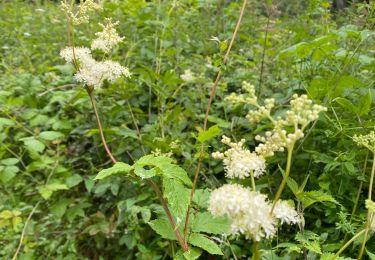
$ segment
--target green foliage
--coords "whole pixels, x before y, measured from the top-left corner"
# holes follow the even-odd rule
[[[280,106],[280,116],[293,93],[305,93],[316,102],[327,107],[328,111],[306,129],[304,139],[296,144],[290,176],[282,198],[294,202],[304,219],[302,225],[291,228],[280,226],[277,239],[261,241],[259,245],[263,259],[303,259],[332,259],[342,243],[363,228],[367,209],[374,211],[373,202],[367,200],[371,155],[354,144],[351,137],[356,134],[365,134],[374,129],[374,20],[375,6],[357,3],[338,13],[330,8],[328,0],[297,1],[293,0],[267,1],[267,6],[255,1],[247,9],[227,64],[223,66],[222,61],[238,17],[241,1],[197,0],[165,1],[107,0],[101,13],[92,14],[90,23],[75,29],[76,46],[88,46],[104,17],[120,21],[118,29],[124,40],[110,55],[132,71],[132,79],[120,79],[94,92],[108,145],[119,162],[112,165],[105,152],[86,91],[73,80],[74,67],[65,64],[57,53],[69,43],[66,34],[66,18],[55,1],[1,1],[0,7],[0,133],[0,259],[11,259],[16,251],[23,228],[27,224],[18,259],[208,259],[211,253],[219,259],[245,259],[251,257],[251,242],[242,236],[220,236],[229,230],[229,219],[214,218],[207,211],[210,192],[225,183],[222,163],[211,159],[210,152],[221,151],[220,135],[225,134],[234,140],[247,139],[246,145],[251,151],[257,144],[253,136],[266,132],[270,127],[266,121],[255,125],[245,119],[247,107],[230,107],[224,97],[239,90],[244,79],[255,85],[259,97],[273,97]],[[152,180],[160,188],[179,230],[183,234],[184,223],[198,157],[204,158],[192,204],[189,231],[189,251],[183,252],[158,198],[146,182]],[[280,169],[285,167],[285,155],[278,153],[267,162],[267,173],[257,180],[257,189],[272,199],[281,181]],[[206,132],[201,129],[213,80],[220,69],[221,77],[210,112]],[[335,259],[356,259],[358,254],[359,239]],[[366,246],[367,257],[374,258],[375,244],[371,235]],[[189,69],[194,77],[190,82],[181,76]],[[250,179],[238,181],[245,186],[250,186]]]

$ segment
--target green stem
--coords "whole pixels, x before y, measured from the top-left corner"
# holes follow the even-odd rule
[[[258,246],[258,242],[256,241],[254,241],[253,248],[253,253],[252,260],[258,260],[262,259],[260,257],[260,252]]]
[[[335,255],[333,259],[336,259],[353,241],[363,234],[366,230],[364,229],[362,230],[352,237],[345,245],[340,248],[340,249]]]
[[[287,182],[288,177],[289,177],[292,160],[292,156],[294,147],[294,143],[288,147],[287,163],[286,167],[285,174],[277,192],[272,206],[271,212],[270,212],[272,216],[272,214],[274,209],[284,189]]]
[[[367,218],[365,230],[365,233],[360,251],[357,259],[361,259],[365,249],[365,246],[367,241],[368,233],[370,229],[371,225],[371,221],[372,215],[369,209],[367,213]],[[371,201],[372,199],[372,190],[375,172],[375,153],[373,153],[374,157],[373,156],[373,161],[370,179],[369,185],[368,200]]]
[[[250,171],[251,177],[252,187],[253,191],[256,191],[256,187],[255,183],[254,172],[253,170]]]

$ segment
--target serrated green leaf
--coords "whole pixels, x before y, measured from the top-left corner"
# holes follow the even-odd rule
[[[0,161],[0,164],[8,166],[14,165],[18,163],[19,161],[19,159],[15,158],[6,158],[8,159],[4,159]]]
[[[100,180],[108,177],[115,174],[126,173],[128,173],[132,168],[132,166],[122,162],[117,162],[115,165],[110,168],[105,169],[100,171],[94,179],[95,180]]]
[[[203,232],[213,234],[223,234],[228,232],[230,227],[230,223],[229,219],[222,217],[213,217],[210,213],[206,212],[202,212],[204,213],[200,213],[196,214],[194,218],[192,219],[191,228],[192,231],[198,233]]]
[[[295,240],[299,242],[305,247],[309,250],[319,254],[322,254],[321,249],[319,238],[320,237],[316,234],[310,231],[307,231],[307,230],[302,233],[303,232],[300,232],[296,235]]]
[[[190,247],[188,251],[183,253],[183,255],[186,260],[194,260],[199,258],[202,253],[202,251],[198,248]]]
[[[40,133],[39,136],[41,139],[49,141],[60,140],[64,138],[64,134],[60,133],[62,132],[52,131],[44,131]]]
[[[342,257],[340,256],[335,256],[335,254],[331,253],[323,253],[320,258],[320,260],[352,260],[353,258]]]
[[[54,192],[60,190],[67,190],[68,188],[65,184],[59,183],[50,183],[52,184],[47,184],[43,186],[38,187],[38,190],[42,197],[47,200],[50,198],[53,193]]]
[[[153,230],[158,234],[160,235],[165,239],[173,240],[177,240],[174,230],[172,228],[170,223],[165,219],[156,219],[154,220],[153,220],[148,223]]]
[[[190,187],[192,186],[192,183],[185,170],[177,165],[171,164],[162,164],[164,165],[160,165],[159,169],[161,170],[163,175],[168,178],[171,178],[179,180],[186,185]]]
[[[166,198],[174,216],[178,218],[183,219],[186,215],[190,197],[190,190],[184,187],[184,185],[179,181],[174,179],[164,178],[163,179],[163,194],[165,198]]]
[[[337,202],[331,195],[327,194],[322,191],[310,191],[306,192],[299,192],[301,193],[297,194],[297,198],[302,202],[305,208],[308,207],[313,204],[319,202],[331,202],[337,204]]]
[[[35,152],[40,153],[45,149],[45,146],[41,141],[37,140],[33,137],[29,137],[27,138],[23,138],[20,140],[24,142],[24,144],[25,148],[31,152]]]
[[[223,255],[223,254],[219,246],[214,242],[203,235],[202,234],[194,233],[193,233],[189,236],[189,240],[188,240],[190,244],[203,249],[209,253],[211,254],[218,255]]]
[[[203,143],[217,136],[221,133],[221,130],[219,126],[217,125],[211,126],[208,130],[199,132],[197,139],[200,143]]]
[[[135,165],[134,168],[134,173],[141,178],[144,179],[150,178],[156,175],[157,172],[156,172],[155,168],[153,168],[148,170],[143,168],[143,167],[139,165]]]
[[[358,109],[352,102],[345,98],[339,97],[340,98],[336,98],[335,101],[345,109],[346,109],[355,114],[359,113],[357,112]]]
[[[208,203],[210,195],[210,193],[208,189],[197,189],[194,194],[193,198],[193,202],[199,207],[202,208],[206,208],[208,207]]]
[[[9,166],[4,166],[0,165],[0,181],[5,184],[6,183],[7,183],[14,178],[19,171],[19,169],[18,167],[13,165]]]
[[[372,99],[371,91],[369,89],[368,92],[360,98],[360,102],[359,100],[357,111],[359,116],[367,115],[369,112],[371,107]]]
[[[83,179],[80,175],[76,174],[75,174],[71,176],[67,178],[66,178],[65,182],[68,188],[69,188],[73,187],[77,185],[81,182],[83,181]]]

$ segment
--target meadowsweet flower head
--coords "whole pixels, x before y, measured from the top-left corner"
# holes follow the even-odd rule
[[[248,104],[256,106],[258,105],[257,101],[257,97],[255,92],[255,88],[254,85],[251,84],[245,81],[242,84],[242,89],[246,91],[248,93],[244,94],[237,94],[233,93],[224,99],[231,103],[235,104],[242,103]]]
[[[129,77],[130,75],[129,70],[125,67],[122,66],[118,63],[113,61],[107,60],[109,61],[97,62],[95,61],[89,65],[83,63],[81,67],[77,73],[76,72],[75,78],[78,82],[82,83],[88,86],[92,86],[96,88],[100,88],[105,80],[112,82],[118,78],[123,75]]]
[[[357,135],[353,136],[353,139],[358,145],[363,146],[370,150],[371,152],[375,153],[375,132],[373,131],[372,130],[369,134],[365,135]]]
[[[300,222],[300,217],[295,209],[289,205],[290,204],[286,201],[279,200],[276,204],[274,209],[273,213],[276,218],[280,220],[281,224],[285,223],[290,224],[295,224]]]
[[[111,19],[109,19],[109,18],[105,20],[105,24],[98,24],[104,29],[100,32],[96,33],[97,38],[92,42],[91,47],[92,50],[101,50],[105,53],[107,53],[115,46],[124,39],[122,38],[124,37],[120,37],[117,32],[115,28],[115,26],[119,24],[118,22],[113,23]]]
[[[65,61],[69,63],[73,63],[74,59],[75,59],[82,63],[87,65],[90,64],[95,61],[91,54],[91,50],[89,48],[83,47],[76,47],[75,46],[74,51],[72,47],[68,47],[66,48],[65,48],[60,51],[60,55]]]
[[[285,202],[279,202],[273,215],[270,214],[272,206],[266,195],[256,192],[237,184],[226,184],[212,192],[210,197],[208,210],[210,211],[213,216],[227,216],[231,221],[231,234],[243,234],[247,237],[259,241],[264,238],[270,238],[274,236],[276,232],[276,227],[278,223],[298,223],[297,213]]]
[[[68,17],[73,23],[75,25],[86,23],[89,21],[89,12],[94,11],[100,10],[102,9],[101,5],[97,3],[92,0],[87,0],[85,1],[80,3],[76,9],[74,11],[74,6],[68,4],[63,1],[61,3],[61,9],[65,12]]]
[[[188,69],[187,71],[186,69],[182,75],[180,75],[181,79],[187,82],[190,82],[194,80],[195,79],[194,75],[191,70]]]
[[[222,159],[225,166],[226,176],[229,178],[238,178],[243,179],[246,177],[250,176],[251,171],[253,171],[254,177],[259,177],[264,174],[266,166],[264,158],[250,151],[243,147],[245,141],[243,138],[240,142],[236,143],[231,142],[230,138],[223,136],[222,138],[222,142],[231,148],[223,153],[216,152],[211,155],[216,159]]]

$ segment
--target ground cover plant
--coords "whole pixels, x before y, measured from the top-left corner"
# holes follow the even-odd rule
[[[80,1],[1,1],[0,6],[0,192],[0,259],[375,259],[373,182],[375,173],[374,85],[375,51],[375,4],[356,1],[346,4],[347,9],[337,10],[337,3],[325,0],[296,1],[288,0],[269,1],[185,0],[150,1],[134,0]]]

